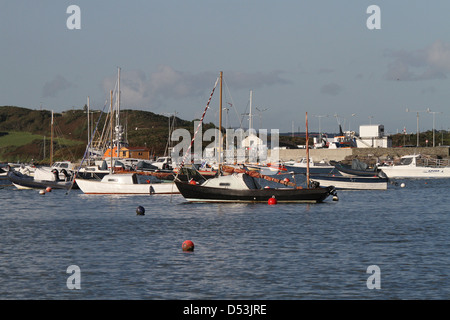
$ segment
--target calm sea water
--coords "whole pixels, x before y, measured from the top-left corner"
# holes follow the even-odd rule
[[[0,216],[0,299],[263,299],[287,300],[308,299],[450,299],[449,267],[450,231],[450,179],[442,180],[399,180],[405,187],[390,185],[388,191],[338,191],[339,201],[328,200],[320,204],[188,204],[181,195],[125,196],[85,195],[79,190],[72,190],[68,195],[61,189],[40,196],[37,190],[19,190],[9,186],[0,186],[1,203]],[[79,267],[81,289],[68,289],[67,280],[73,275],[66,270],[71,264]],[[380,289],[368,289],[367,280],[373,275],[366,270],[373,265],[379,266]],[[195,252],[183,252],[181,247],[184,240],[192,240],[195,244]],[[146,209],[144,217],[135,214],[139,204]]]

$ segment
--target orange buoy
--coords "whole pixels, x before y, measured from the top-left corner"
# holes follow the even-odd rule
[[[191,179],[189,182],[189,184],[194,185],[198,184],[197,183],[195,180]]]
[[[194,251],[194,244],[191,240],[187,240],[183,242],[182,247],[183,251]]]
[[[268,203],[269,205],[273,205],[277,204],[277,200],[276,200],[275,196],[271,196],[273,197],[269,198]]]
[[[52,190],[52,188],[51,187],[47,187],[46,190],[46,192],[51,192]]]

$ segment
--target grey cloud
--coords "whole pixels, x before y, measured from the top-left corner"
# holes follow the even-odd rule
[[[385,52],[385,56],[391,59],[385,74],[385,79],[390,80],[412,81],[438,79],[445,79],[450,71],[450,44],[439,41],[435,41],[433,44],[424,49],[420,49],[413,51],[400,50],[398,51],[389,51]]]
[[[158,104],[167,99],[174,99],[178,100],[188,98],[204,96],[205,92],[209,93],[220,72],[208,72],[194,73],[178,71],[169,66],[163,65],[147,77],[143,71],[138,70],[121,72],[121,94],[122,100],[129,106],[141,106]],[[268,73],[224,72],[224,80],[230,89],[237,90],[267,86],[288,84],[290,81],[283,79],[280,71],[275,71]],[[116,75],[103,79],[103,87],[106,93],[115,87],[116,79]]]
[[[59,92],[63,91],[73,86],[73,84],[71,83],[61,75],[57,75],[50,81],[45,83],[43,87],[42,93],[42,97],[45,98],[52,98],[57,96]]]
[[[339,85],[335,83],[328,83],[330,84],[323,85],[320,90],[321,93],[324,94],[335,96],[342,92],[343,88]]]

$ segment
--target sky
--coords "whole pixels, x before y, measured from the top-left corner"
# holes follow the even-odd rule
[[[308,113],[309,131],[338,132],[340,123],[344,130],[359,130],[360,125],[383,124],[387,133],[416,132],[418,111],[420,131],[431,130],[434,124],[436,129],[450,130],[450,18],[450,0],[395,0],[322,0],[318,1],[282,0],[131,0],[127,1],[101,0],[0,0],[0,105],[10,105],[58,112],[83,107],[89,98],[91,108],[101,110],[115,86],[118,67],[121,71],[121,109],[145,110],[160,114],[176,113],[182,120],[200,119],[220,71],[224,74],[223,97],[223,125],[248,128],[249,99],[252,91],[253,128],[278,129],[282,132],[305,131],[305,113]],[[219,90],[216,89],[204,121],[219,124]],[[80,13],[67,9],[72,5],[78,6]],[[375,4],[380,11],[367,10]]]

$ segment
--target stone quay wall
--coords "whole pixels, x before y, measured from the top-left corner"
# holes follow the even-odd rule
[[[309,156],[316,162],[323,160],[328,160],[342,161],[349,160],[356,158],[363,160],[377,159],[384,160],[388,158],[394,159],[405,155],[414,154],[421,154],[445,159],[450,158],[450,147],[408,147],[404,148],[359,148],[325,149],[309,149]],[[293,160],[297,161],[306,156],[306,149],[279,149],[278,151],[280,161],[286,161]],[[269,157],[273,154],[273,150],[269,150]]]

